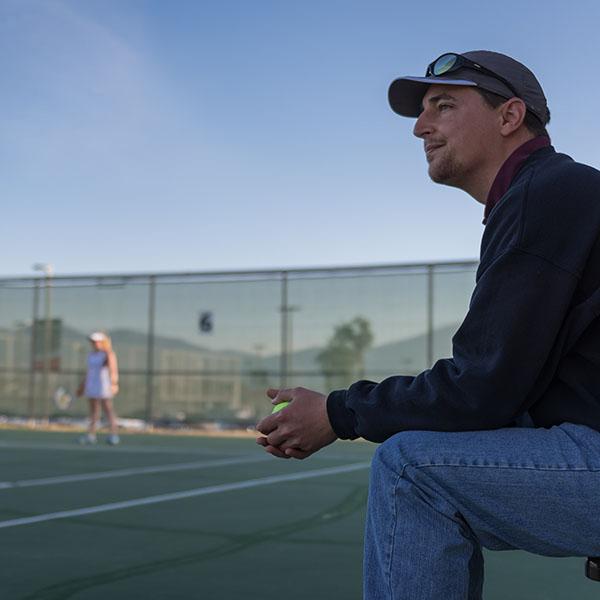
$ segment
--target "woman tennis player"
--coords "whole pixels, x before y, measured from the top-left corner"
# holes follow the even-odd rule
[[[92,346],[92,351],[88,354],[86,375],[76,392],[78,396],[86,395],[89,400],[90,420],[87,434],[80,437],[80,444],[95,444],[97,440],[96,435],[97,423],[101,405],[110,426],[110,434],[107,439],[107,444],[114,445],[120,442],[117,430],[117,422],[112,400],[118,391],[118,371],[116,355],[112,348],[111,340],[107,335],[101,332],[94,332],[88,338]]]

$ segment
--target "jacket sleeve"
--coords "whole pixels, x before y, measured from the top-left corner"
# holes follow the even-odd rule
[[[359,381],[346,390],[333,391],[327,398],[327,410],[334,431],[342,439],[361,437],[378,443],[403,430],[427,430],[450,431],[493,429],[508,425],[527,409],[526,400],[550,353],[571,301],[578,280],[573,274],[536,255],[512,248],[497,257],[479,276],[466,318],[454,337],[452,358],[439,360],[429,369],[416,376],[392,376],[377,384],[369,381]]]

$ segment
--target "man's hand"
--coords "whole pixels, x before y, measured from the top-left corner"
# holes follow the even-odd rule
[[[264,418],[258,423],[257,430],[266,436],[257,438],[257,443],[265,447],[266,451],[280,458],[292,458],[303,459],[335,441],[337,437],[330,424],[326,407],[326,396],[320,393],[303,388],[282,389],[267,389],[267,396],[272,399],[273,404],[289,401],[290,405],[278,412]]]

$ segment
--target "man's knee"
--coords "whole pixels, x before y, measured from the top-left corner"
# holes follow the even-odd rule
[[[431,432],[415,431],[405,431],[396,434],[389,438],[378,447],[372,459],[372,470],[391,470],[400,476],[406,467],[414,464],[418,459],[421,449],[425,443],[424,439]]]

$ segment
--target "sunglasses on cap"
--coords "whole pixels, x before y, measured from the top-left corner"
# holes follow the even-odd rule
[[[483,66],[459,54],[453,53],[445,53],[428,65],[426,73],[426,77],[437,77],[462,69],[471,69],[494,78],[507,86],[516,97],[520,97],[514,87],[504,78]]]

